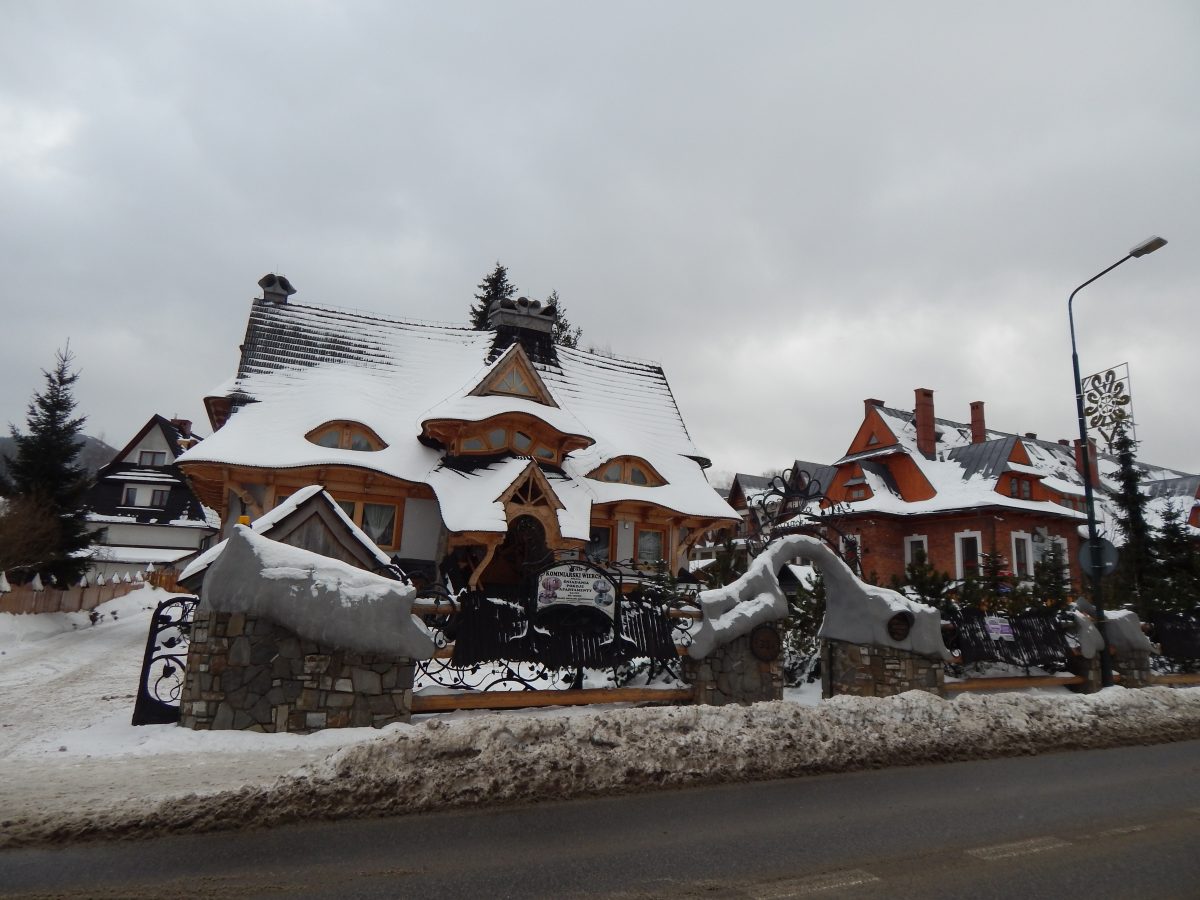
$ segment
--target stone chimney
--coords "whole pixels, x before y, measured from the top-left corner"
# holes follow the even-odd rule
[[[1091,476],[1091,480],[1093,487],[1098,487],[1100,482],[1097,464],[1098,460],[1096,448],[1096,443],[1094,438],[1088,438],[1088,461],[1090,468]],[[1081,453],[1081,441],[1078,439],[1074,439],[1074,454],[1076,467],[1082,476],[1084,469],[1084,464],[1083,457]]]
[[[532,361],[553,364],[558,364],[557,352],[553,340],[553,331],[558,315],[557,304],[544,305],[539,301],[521,297],[516,300],[505,298],[493,302],[488,311],[488,328],[497,332],[492,348],[494,357],[514,343],[519,343]]]
[[[915,392],[914,418],[917,438],[917,447],[920,453],[929,459],[933,459],[936,452],[936,435],[933,393],[932,389],[918,388]]]
[[[884,407],[884,401],[882,400],[872,398],[864,399],[864,415],[868,414],[872,408]]]
[[[287,303],[287,298],[297,292],[288,279],[283,276],[270,273],[259,280],[258,284],[263,290],[262,300],[274,303]]]
[[[983,443],[987,440],[984,409],[984,401],[975,401],[970,404],[971,418],[971,440],[973,444]]]

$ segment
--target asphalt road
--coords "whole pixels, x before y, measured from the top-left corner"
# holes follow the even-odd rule
[[[1200,898],[1200,740],[1184,743],[895,769],[519,807],[126,842],[0,852],[0,896],[107,897],[515,897],[693,897],[768,900],[808,896],[960,898]]]

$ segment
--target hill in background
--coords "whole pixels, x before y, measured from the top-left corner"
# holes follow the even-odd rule
[[[85,435],[83,437],[84,447],[79,456],[79,460],[87,469],[89,473],[94,475],[99,468],[112,460],[118,450],[97,438]],[[16,447],[15,442],[10,436],[0,436],[0,474],[7,474],[7,466],[4,457],[16,455]]]

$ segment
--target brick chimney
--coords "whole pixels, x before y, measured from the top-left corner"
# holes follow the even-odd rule
[[[1089,438],[1088,443],[1088,460],[1092,477],[1091,479],[1093,487],[1100,487],[1100,482],[1097,464],[1098,461],[1096,449],[1096,443],[1094,438]],[[1083,462],[1083,458],[1080,451],[1081,443],[1080,439],[1074,439],[1074,452],[1076,468],[1082,476],[1084,469]]]
[[[936,431],[934,421],[934,411],[933,390],[924,388],[916,388],[915,393],[914,415],[917,438],[917,448],[926,458],[933,459],[936,451]]]
[[[864,415],[868,414],[872,408],[878,408],[884,406],[884,401],[882,400],[872,398],[864,399]]]
[[[973,444],[982,443],[987,441],[984,408],[984,401],[975,401],[970,404],[971,418],[971,440]]]
[[[269,302],[286,304],[289,296],[297,292],[285,276],[269,273],[259,280],[258,284],[263,290],[263,295],[261,299]]]
[[[191,438],[192,421],[176,418],[172,418],[170,422],[180,433],[183,438]]]

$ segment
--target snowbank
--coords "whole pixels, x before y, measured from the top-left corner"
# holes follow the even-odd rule
[[[236,525],[222,553],[212,563],[205,576],[200,610],[261,615],[307,639],[331,646],[359,651],[430,659],[434,650],[434,642],[426,627],[410,613],[416,589],[399,581],[388,579],[331,558],[264,538],[245,525]]]
[[[337,751],[325,760],[263,786],[172,799],[153,808],[124,808],[85,815],[45,816],[31,810],[0,824],[0,845],[91,837],[156,836],[166,832],[230,829],[306,820],[404,814],[467,806],[562,799],[692,785],[750,781],[856,769],[1200,738],[1200,689],[1154,688],[1135,690],[1115,688],[1084,696],[968,695],[949,702],[919,691],[885,699],[840,697],[811,708],[783,701],[744,707],[702,706],[596,710],[574,715],[488,715],[454,721],[434,719],[417,726],[388,726],[377,738]]]

